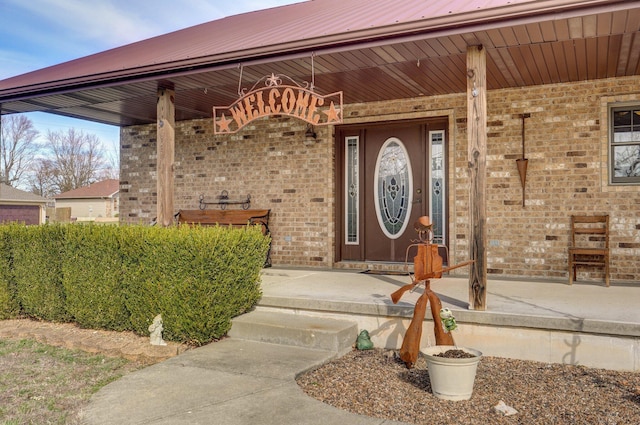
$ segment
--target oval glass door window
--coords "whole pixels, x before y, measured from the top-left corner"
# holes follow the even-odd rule
[[[413,187],[411,166],[408,154],[403,144],[398,138],[393,137],[386,140],[380,150],[376,163],[374,182],[374,200],[378,222],[385,235],[391,239],[396,239],[403,234],[407,226],[411,211]]]

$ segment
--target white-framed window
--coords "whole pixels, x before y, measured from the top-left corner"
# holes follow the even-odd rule
[[[611,184],[640,184],[640,103],[632,104],[618,104],[610,105],[609,122],[609,126],[610,132],[609,136],[610,160],[609,166],[610,172],[610,180]]]

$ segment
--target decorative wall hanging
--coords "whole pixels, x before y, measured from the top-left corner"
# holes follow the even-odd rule
[[[342,91],[326,95],[316,93],[313,82],[300,84],[290,77],[280,74],[272,74],[259,79],[250,90],[243,89],[238,91],[239,98],[228,107],[213,107],[214,134],[228,134],[235,133],[254,120],[262,117],[274,115],[285,115],[295,117],[315,126],[342,124],[343,100],[343,95]]]
[[[530,113],[523,113],[521,119],[522,117],[522,157],[516,160],[518,170],[520,177],[522,188],[522,206],[525,207],[525,189],[527,168],[528,164],[528,160],[525,156],[525,119],[531,117]]]

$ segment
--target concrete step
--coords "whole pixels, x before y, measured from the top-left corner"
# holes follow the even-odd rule
[[[315,349],[329,351],[342,355],[350,351],[357,338],[358,328],[355,322],[275,312],[261,311],[257,310],[237,317],[232,320],[232,327],[228,334],[232,338]]]

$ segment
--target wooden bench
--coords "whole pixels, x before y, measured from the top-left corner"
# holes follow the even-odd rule
[[[268,224],[270,212],[270,209],[250,209],[228,210],[204,210],[198,209],[196,210],[179,210],[175,217],[179,224],[197,224],[205,226],[212,225],[230,225],[234,227],[242,227],[256,224],[261,225],[263,234],[268,236],[270,233]],[[271,267],[270,246],[265,263],[265,267]]]

